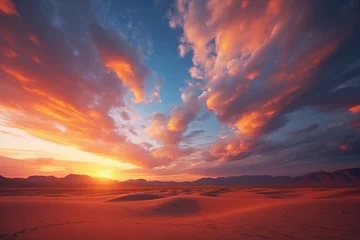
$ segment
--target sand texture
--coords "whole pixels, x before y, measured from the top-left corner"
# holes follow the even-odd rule
[[[71,239],[132,239],[136,240],[171,239],[185,240],[270,239],[360,239],[360,188],[352,187],[322,188],[259,188],[211,187],[135,188],[123,189],[99,189],[95,190],[81,189],[0,189],[0,240]]]

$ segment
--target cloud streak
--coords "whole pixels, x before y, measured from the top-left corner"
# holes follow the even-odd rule
[[[129,89],[133,93],[136,102],[143,101],[145,79],[149,70],[142,64],[138,55],[110,26],[102,27],[106,25],[90,1],[81,1],[70,6],[68,2],[20,2],[16,5],[10,1],[2,2],[1,9],[6,14],[0,14],[1,25],[0,50],[0,72],[1,78],[0,105],[4,110],[1,114],[6,126],[20,129],[36,137],[49,141],[70,146],[103,156],[145,167],[152,167],[161,164],[161,160],[154,158],[150,152],[142,147],[131,142],[118,127],[118,123],[111,114],[113,110],[125,107],[125,95]],[[88,13],[82,15],[83,10]]]

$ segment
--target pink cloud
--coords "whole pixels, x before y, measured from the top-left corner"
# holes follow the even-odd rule
[[[158,158],[162,158],[169,159],[169,162],[171,162],[175,159],[181,158],[182,157],[187,156],[193,153],[194,151],[194,149],[190,148],[181,148],[177,146],[173,145],[165,145],[165,146],[155,149],[152,154],[153,154],[154,157]]]
[[[167,118],[164,114],[158,113],[154,113],[152,117],[152,121],[150,126],[146,130],[147,134],[164,146],[154,151],[153,154],[154,156],[159,157],[164,156],[173,159],[180,156],[184,151],[177,146],[179,142],[183,140],[184,136],[184,132],[188,129],[189,124],[195,119],[200,110],[200,101],[194,90],[194,87],[190,85],[182,91],[181,96],[182,101],[182,105],[174,107]]]
[[[152,117],[152,122],[147,131],[148,135],[160,142],[164,144],[177,144],[182,138],[184,133],[187,129],[189,124],[193,121],[200,110],[200,101],[198,97],[195,93],[193,87],[190,86],[183,90],[181,95],[182,105],[174,107],[171,112],[169,118],[160,113],[154,113]]]

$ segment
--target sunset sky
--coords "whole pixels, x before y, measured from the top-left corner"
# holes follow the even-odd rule
[[[206,176],[211,177],[249,174],[296,175],[319,170],[329,171],[360,166],[360,1],[356,0],[268,0],[177,0],[124,0],[120,1],[64,0],[0,0],[0,174],[7,177],[26,177],[30,175],[46,175],[63,176],[72,173],[123,180],[133,178],[168,180],[190,180]]]

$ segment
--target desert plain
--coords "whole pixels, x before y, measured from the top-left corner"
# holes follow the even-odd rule
[[[0,189],[0,240],[71,239],[118,239],[151,240],[160,239],[196,240],[287,239],[360,239],[360,187],[354,187],[278,187],[274,188],[214,187],[149,187],[143,188],[130,187],[122,189],[46,189],[42,188]]]

